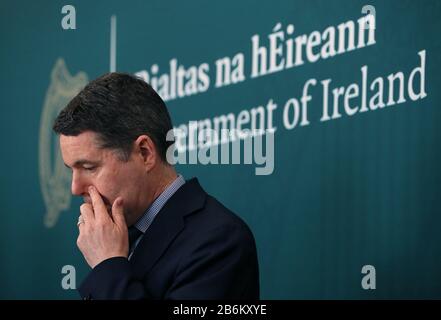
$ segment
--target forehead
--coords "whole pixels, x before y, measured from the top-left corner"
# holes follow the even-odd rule
[[[63,158],[65,163],[69,165],[74,162],[78,159],[83,159],[98,160],[104,156],[107,150],[100,148],[98,142],[98,137],[96,133],[90,131],[86,131],[76,136],[70,136],[60,135],[60,147]]]

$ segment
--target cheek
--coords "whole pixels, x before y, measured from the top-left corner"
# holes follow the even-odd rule
[[[139,184],[140,175],[138,170],[131,166],[123,166],[116,169],[108,170],[103,170],[97,174],[94,180],[95,185],[103,197],[106,201],[106,203],[111,205],[118,196],[122,196],[125,200],[130,202],[130,198],[134,195],[134,187]]]
[[[143,177],[142,171],[138,170],[135,166],[128,166],[123,168],[119,171],[116,183],[117,183],[118,187],[118,194],[115,195],[115,200],[117,196],[122,196],[128,206],[134,203],[131,203],[136,200],[140,191],[139,189],[142,185],[142,181]]]
[[[115,178],[117,182],[121,187],[121,189],[127,190],[133,188],[134,185],[138,185],[138,182],[140,178],[141,180],[141,175],[139,171],[135,168],[131,166],[127,166],[129,167],[125,167],[120,170]]]
[[[118,179],[119,174],[113,174],[110,172],[100,171],[93,179],[93,183],[101,195],[106,205],[111,205],[118,195],[119,189],[121,185]]]

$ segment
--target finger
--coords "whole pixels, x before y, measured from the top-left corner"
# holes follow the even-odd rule
[[[101,196],[98,192],[95,187],[91,186],[89,188],[89,192],[92,202],[93,210],[95,218],[95,219],[100,220],[105,220],[109,219],[109,215],[107,209]]]
[[[92,205],[88,203],[85,203],[80,206],[81,217],[82,215],[84,222],[79,225],[80,226],[86,223],[93,223],[95,219]]]
[[[81,225],[84,224],[84,219],[81,213],[80,214],[78,218],[77,227],[80,228],[81,228]]]
[[[114,202],[112,206],[112,216],[114,223],[121,227],[127,227],[126,224],[123,207],[123,199],[120,197],[118,197]]]
[[[80,232],[81,232],[81,229],[85,223],[86,222],[80,222],[82,223],[77,223],[77,226]]]

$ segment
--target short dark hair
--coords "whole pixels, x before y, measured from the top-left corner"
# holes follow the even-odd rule
[[[164,102],[151,86],[141,79],[126,73],[108,73],[92,81],[72,99],[55,120],[53,130],[58,134],[69,136],[76,136],[83,132],[90,130],[98,134],[101,147],[119,150],[123,160],[127,161],[132,150],[133,143],[139,135],[147,134],[153,141],[161,158],[165,163],[167,149],[174,141],[166,141],[166,135],[172,128],[171,118]]]

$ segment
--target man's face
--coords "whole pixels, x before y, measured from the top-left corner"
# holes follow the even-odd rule
[[[126,220],[133,220],[128,217],[136,213],[138,203],[143,191],[143,184],[145,180],[142,162],[135,157],[130,157],[127,162],[122,161],[118,156],[117,152],[113,150],[100,148],[98,144],[98,135],[92,131],[87,131],[75,136],[70,136],[60,135],[60,146],[62,155],[64,162],[72,171],[72,178],[71,191],[73,195],[83,196],[84,202],[91,203],[88,187],[93,185],[101,195],[109,211],[113,203],[118,196],[123,197],[123,203]]]

